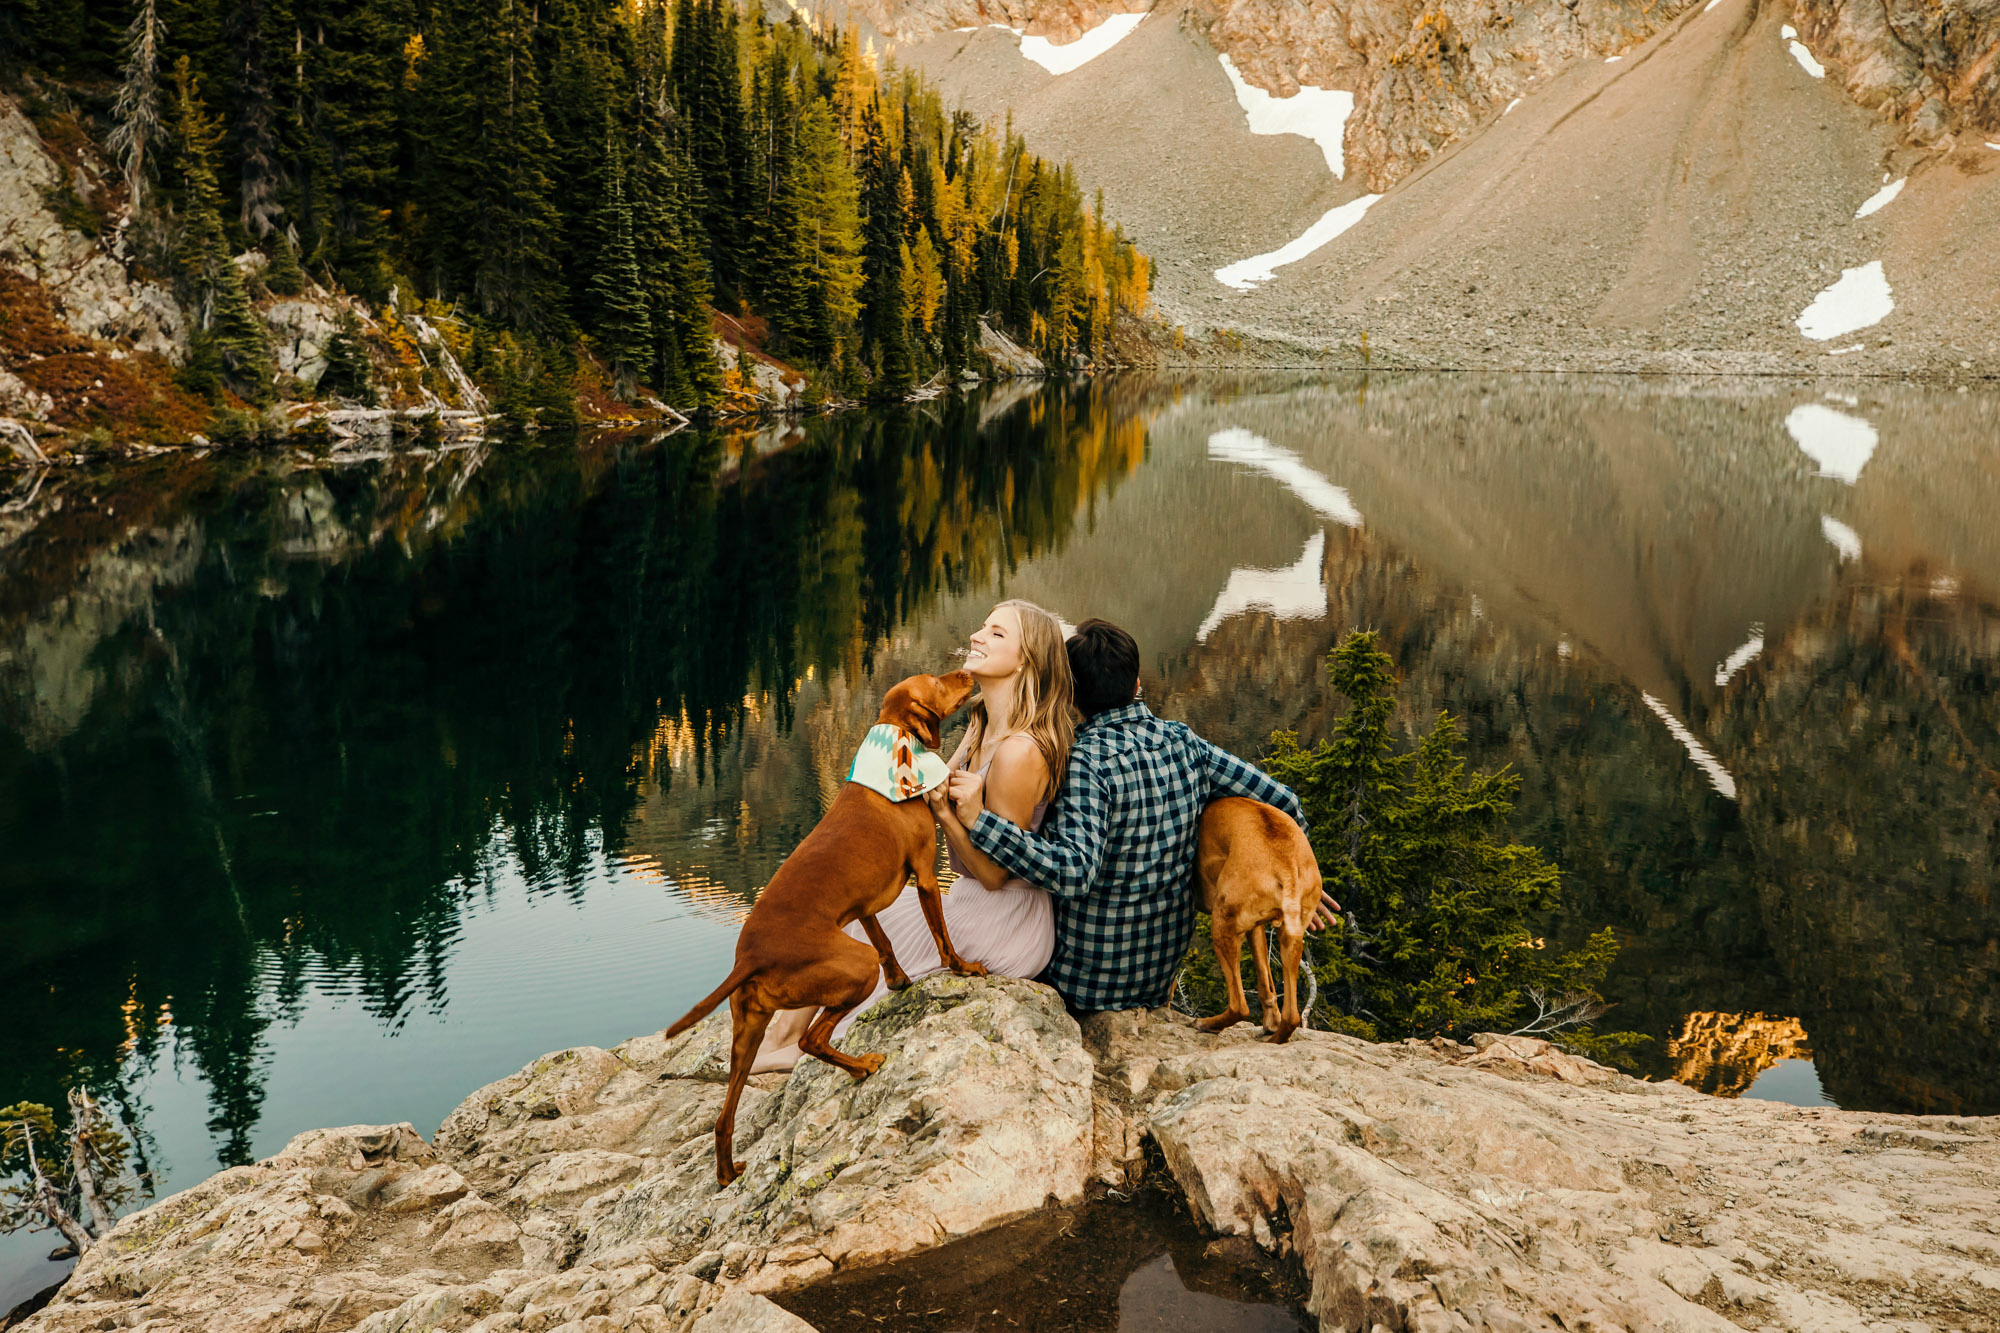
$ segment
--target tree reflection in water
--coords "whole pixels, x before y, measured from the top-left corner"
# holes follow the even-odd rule
[[[1990,429],[1914,396],[1876,409],[1883,445],[1855,486],[1818,476],[1785,435],[1783,393],[1469,378],[1045,388],[809,423],[786,436],[518,442],[330,467],[286,457],[171,459],[46,481],[31,520],[0,528],[0,994],[0,1099],[56,1100],[72,1078],[105,1090],[172,1057],[198,1071],[218,1158],[252,1154],[276,1034],[340,998],[386,1029],[442,1011],[469,915],[511,889],[585,904],[608,858],[727,917],[815,819],[881,686],[898,671],[935,664],[998,591],[1128,623],[1147,649],[1151,701],[1246,754],[1278,726],[1316,734],[1329,720],[1320,659],[1348,626],[1375,627],[1398,662],[1413,727],[1444,707],[1463,717],[1476,764],[1513,763],[1524,779],[1515,829],[1568,871],[1559,941],[1611,922],[1629,941],[1610,985],[1617,1025],[1656,1033],[1651,1069],[1740,1092],[1762,1061],[1813,1052],[1826,1092],[1847,1105],[1910,1110],[1997,1111],[1995,904],[2000,553],[1977,516],[1993,512]],[[1642,698],[1648,693],[1703,741],[1740,793],[1724,800]],[[1284,572],[1287,596],[1216,610],[1237,569]],[[1216,436],[1260,440],[1262,469],[1209,457]],[[1306,605],[1301,548],[1318,552],[1327,614]],[[1866,543],[1852,561],[1821,534],[1830,509]]]
[[[179,503],[160,529],[88,550],[57,512],[9,549],[8,650],[0,659],[0,796],[9,850],[0,861],[0,972],[11,1020],[0,1027],[4,1096],[56,1101],[69,1079],[105,1088],[160,1059],[168,1025],[209,1091],[218,1159],[245,1162],[263,1098],[262,1048],[270,1023],[295,1020],[319,993],[349,995],[388,1028],[446,1004],[448,962],[466,902],[489,893],[493,859],[508,857],[536,892],[580,897],[598,851],[623,844],[641,784],[672,778],[642,763],[663,716],[686,720],[701,780],[707,754],[756,708],[788,726],[797,681],[869,663],[892,629],[942,591],[990,582],[1009,564],[1060,544],[1089,501],[1142,459],[1144,429],[1097,394],[1038,394],[983,423],[978,401],[812,422],[806,445],[765,460],[718,434],[505,445],[322,469],[287,458],[215,462],[191,480],[174,464]],[[162,479],[138,469],[66,488],[91,518]]]

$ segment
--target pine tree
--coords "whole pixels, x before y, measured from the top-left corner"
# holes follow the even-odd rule
[[[914,380],[905,334],[902,261],[904,224],[900,203],[900,168],[882,122],[879,102],[871,103],[863,118],[864,271],[868,278],[864,289],[863,354],[876,372],[875,393],[895,398],[907,394]]]
[[[602,243],[589,283],[598,315],[598,340],[612,372],[614,396],[629,401],[636,396],[639,377],[653,358],[653,334],[645,288],[635,250],[633,212],[627,200],[624,160],[614,141],[607,141],[605,152],[605,191],[593,226]]]
[[[427,268],[438,289],[469,295],[480,311],[525,329],[555,333],[569,326],[556,254],[560,221],[551,199],[554,187],[548,172],[553,147],[540,110],[538,74],[532,45],[533,15],[526,0],[443,0],[438,6],[426,84],[432,91],[435,122],[425,180]]]
[[[815,97],[800,119],[790,208],[802,213],[798,261],[805,278],[805,310],[797,336],[807,357],[831,365],[840,346],[852,346],[864,281],[859,184],[850,165],[833,111],[825,99]]]
[[[325,349],[326,367],[317,384],[319,392],[371,404],[375,397],[370,378],[371,364],[363,340],[360,321],[351,309],[343,309],[335,330]]]
[[[265,287],[274,296],[295,296],[303,293],[308,283],[307,277],[299,263],[295,244],[286,230],[276,230],[270,244],[270,257],[264,276]]]
[[[735,296],[743,277],[744,235],[740,225],[751,190],[746,174],[751,158],[742,101],[737,20],[733,0],[695,0],[691,51],[687,57],[689,84],[679,89],[678,106],[689,125],[689,151],[702,187],[701,227],[709,242],[711,267],[717,284],[725,295]]]
[[[234,9],[230,26],[236,74],[235,89],[237,107],[230,144],[240,180],[239,225],[255,239],[269,236],[284,210],[280,197],[284,182],[278,139],[278,108],[270,69],[275,22],[274,6],[283,0],[244,0]]]
[[[652,364],[661,398],[681,409],[708,409],[720,401],[723,383],[710,338],[710,288],[706,245],[694,213],[698,187],[683,147],[684,136],[675,132],[678,117],[669,94],[667,70],[645,70],[632,177],[635,246],[654,339]]]
[[[945,280],[937,249],[933,244],[928,229],[920,226],[916,230],[916,241],[907,248],[908,256],[904,263],[911,323],[929,335],[937,323],[945,295]]]
[[[546,167],[550,180],[563,183],[550,197],[558,216],[559,254],[594,255],[607,243],[595,228],[598,210],[611,182],[604,149],[608,130],[622,120],[620,87],[623,82],[621,26],[610,0],[543,0],[534,39],[543,76],[541,102],[551,147]],[[580,266],[567,275],[572,310],[587,323],[595,324],[604,316],[593,305],[594,275]]]
[[[1414,750],[1398,753],[1392,728],[1396,683],[1392,662],[1368,632],[1354,632],[1327,659],[1331,683],[1350,703],[1327,740],[1307,751],[1290,732],[1277,734],[1267,768],[1300,795],[1328,892],[1343,904],[1348,919],[1309,946],[1324,1002],[1318,1021],[1374,1039],[1508,1029],[1530,995],[1583,1001],[1573,1012],[1594,1018],[1591,991],[1615,956],[1616,942],[1607,929],[1571,955],[1532,947],[1531,914],[1553,909],[1560,895],[1560,873],[1537,849],[1504,840],[1502,829],[1519,780],[1508,772],[1467,776],[1455,722],[1443,714]],[[1586,1028],[1559,1038],[1601,1054],[1613,1054],[1637,1034],[1593,1034]]]
[[[221,196],[216,177],[216,154],[221,130],[205,110],[188,58],[181,57],[175,66],[171,121],[176,156],[177,232],[173,246],[174,266],[182,300],[191,312],[191,341],[197,344],[190,359],[199,382],[214,368],[231,390],[252,401],[263,402],[269,397],[271,373],[265,330],[250,301],[242,274],[229,255],[220,214]]]
[[[404,0],[297,0],[294,31],[294,112],[300,149],[294,163],[298,186],[295,204],[301,232],[313,260],[330,265],[342,281],[376,299],[385,299],[392,280],[387,221],[397,200],[400,135],[396,114],[406,32],[397,15]]]
[[[160,45],[166,33],[154,0],[138,0],[137,10],[124,38],[125,66],[113,107],[113,127],[106,145],[119,164],[127,185],[131,216],[136,220],[142,213],[147,179],[148,151],[159,139],[161,127],[161,90],[159,84]]]

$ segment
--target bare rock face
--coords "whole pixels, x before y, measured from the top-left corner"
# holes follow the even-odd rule
[[[1708,1097],[1675,1083],[1644,1084],[1527,1038],[1484,1036],[1468,1049],[1449,1042],[1387,1046],[1304,1032],[1283,1047],[1197,1034],[1178,1020],[1126,1014],[1095,1016],[1085,1025],[1107,1111],[1154,1141],[1203,1224],[1297,1257],[1311,1280],[1310,1307],[1326,1329],[1598,1329],[1869,1328],[1886,1310],[1952,1327],[1985,1327],[2000,1317],[1995,1244],[1979,1201],[2000,1186],[2000,1123],[1852,1114]]]
[[[656,1056],[645,1040],[619,1048],[625,1060],[681,1070],[690,1095],[671,1108],[655,1103],[681,1137],[690,1126],[702,1135],[668,1150],[669,1163],[590,1211],[585,1259],[637,1249],[675,1264],[719,1262],[724,1276],[755,1291],[796,1286],[839,1268],[861,1267],[1018,1218],[1054,1200],[1081,1199],[1092,1143],[1091,1066],[1073,1022],[1046,988],[939,977],[884,1004],[853,1027],[847,1046],[894,1053],[881,1072],[859,1083],[814,1060],[743,1106],[737,1126],[738,1154],[748,1167],[742,1185],[717,1191],[710,1135],[722,1075],[727,1026],[719,1014]]]
[[[1991,1201],[2000,1191],[2000,1121],[1877,1116],[1709,1098],[1676,1084],[1644,1084],[1524,1037],[1380,1046],[1309,1031],[1273,1047],[1241,1030],[1209,1037],[1180,1017],[1132,1012],[1093,1016],[1081,1031],[1049,991],[1030,982],[936,976],[887,1002],[855,1026],[846,1047],[888,1053],[883,1070],[859,1084],[817,1061],[754,1081],[739,1118],[737,1152],[749,1170],[727,1190],[714,1186],[712,1136],[727,1025],[714,1018],[678,1038],[557,1052],[467,1098],[428,1145],[408,1125],[311,1131],[265,1163],[230,1170],[122,1221],[26,1330],[61,1333],[107,1328],[388,1333],[811,1333],[763,1295],[964,1236],[1103,1186],[1124,1191],[1160,1159],[1204,1225],[1298,1260],[1321,1328],[1420,1330],[1865,1329],[1890,1314],[1940,1327],[1992,1327],[2000,1313]]]
[[[338,330],[339,310],[327,300],[288,299],[272,303],[262,313],[272,336],[272,344],[278,369],[308,385],[316,385],[328,367],[327,350]]]
[[[1903,125],[1913,143],[1939,146],[1958,133],[2000,134],[2000,3],[1988,0],[1935,3],[1930,0],[1797,0],[1792,10],[1803,39],[1843,82],[1855,101]]]
[[[1385,190],[1497,113],[1511,100],[1575,60],[1615,56],[1651,37],[1690,5],[1690,0],[1646,4],[1638,0],[1547,0],[1525,5],[1496,5],[1487,0],[1365,0],[1352,6],[1284,4],[1274,0],[1201,0],[1190,11],[1217,50],[1230,56],[1247,81],[1280,97],[1292,96],[1302,84],[1353,91],[1356,105],[1346,127],[1346,157],[1350,178],[1358,174],[1377,193]]]
[[[1381,192],[1463,137],[1541,79],[1580,58],[1607,58],[1638,45],[1691,6],[1692,0],[1537,0],[1530,4],[1498,5],[1489,0],[1365,0],[1340,6],[1325,0],[1187,0],[1184,22],[1232,61],[1247,82],[1279,97],[1293,96],[1303,84],[1352,92],[1356,103],[1346,128],[1345,157],[1349,174]],[[1063,44],[1117,14],[1156,7],[1114,0],[859,0],[858,6],[879,29],[905,39],[997,22]]]
[[[186,330],[182,314],[169,293],[157,284],[131,281],[121,260],[89,236],[65,228],[48,206],[48,194],[65,184],[63,170],[49,155],[30,121],[9,98],[0,98],[0,261],[48,287],[67,326],[80,337],[126,342],[137,351],[158,353],[178,361],[186,349]]]
[[[978,351],[987,361],[993,375],[1000,378],[1034,377],[1048,373],[1040,359],[1014,342],[1003,333],[993,329],[982,319],[979,323]]]

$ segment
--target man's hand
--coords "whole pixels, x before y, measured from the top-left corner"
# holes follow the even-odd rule
[[[948,780],[948,789],[958,819],[969,828],[984,810],[983,799],[985,774],[962,770],[953,771]]]
[[[1337,923],[1341,905],[1322,889],[1319,902],[1307,924],[1307,930],[1314,931],[1326,929]]]

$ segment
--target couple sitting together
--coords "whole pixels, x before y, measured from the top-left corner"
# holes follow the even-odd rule
[[[978,686],[963,739],[950,759],[947,783],[926,793],[958,879],[942,901],[947,934],[957,953],[999,975],[1037,979],[1053,987],[1074,1013],[1164,1005],[1195,928],[1196,902],[1191,886],[1200,820],[1206,804],[1223,796],[1242,796],[1274,805],[1304,826],[1300,804],[1292,791],[1178,723],[1158,720],[1138,698],[1139,653],[1132,636],[1105,621],[1088,620],[1066,640],[1055,616],[1028,601],[1010,600],[997,605],[970,641],[965,667]],[[876,918],[908,976],[916,978],[944,969],[914,887],[909,887]],[[767,1030],[751,1072],[791,1069],[813,1009],[779,1010]],[[873,993],[835,1029],[835,1037],[888,991],[879,975]],[[844,929],[857,940],[865,938],[858,921]],[[1331,920],[1323,900],[1315,925]]]

